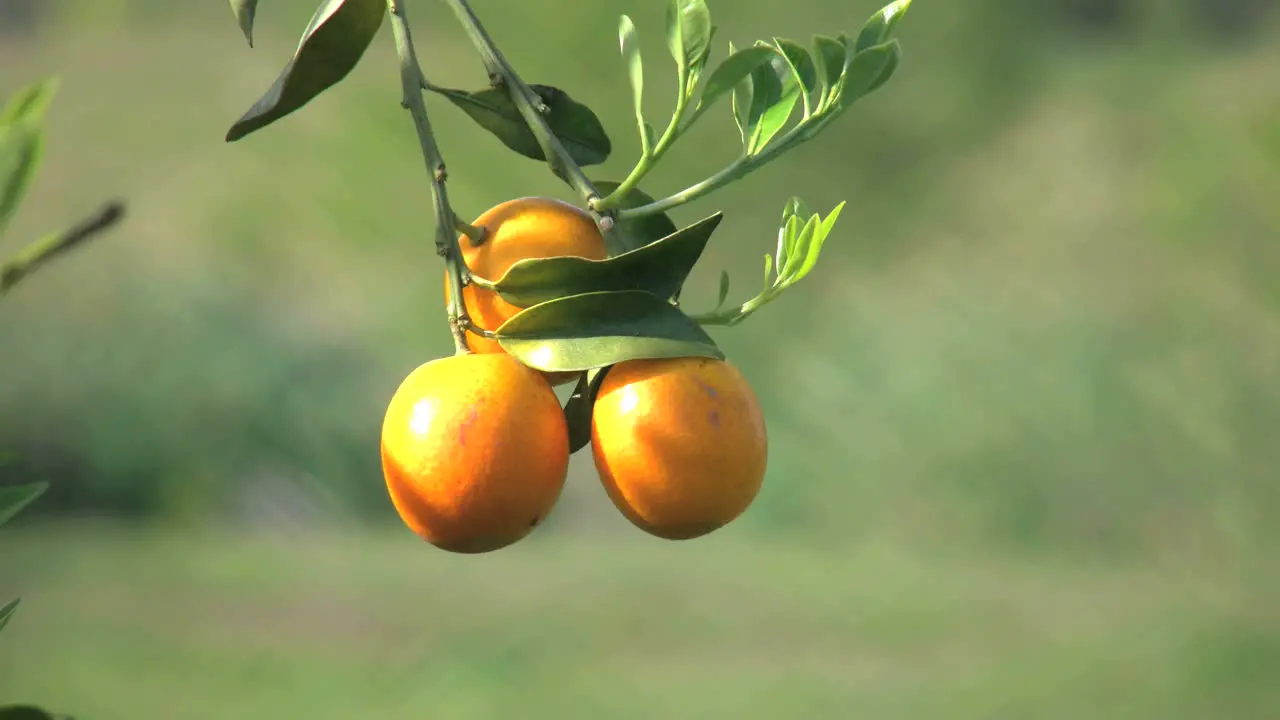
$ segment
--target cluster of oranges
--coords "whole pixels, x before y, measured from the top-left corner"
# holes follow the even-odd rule
[[[389,495],[402,520],[423,539],[440,548],[459,553],[482,553],[505,547],[525,537],[551,512],[565,484],[570,452],[566,419],[553,388],[577,375],[544,374],[507,355],[495,340],[468,332],[467,343],[472,353],[433,360],[418,367],[402,382],[389,403],[382,430],[381,459]],[[724,361],[703,358],[622,361],[607,371],[597,391],[591,419],[591,451],[600,480],[617,509],[636,526],[657,537],[674,540],[700,537],[741,516],[760,490],[767,462],[766,426],[756,397],[740,371]],[[495,280],[520,259],[560,256],[606,258],[605,242],[591,216],[574,206],[546,198],[525,198],[499,204],[472,223],[486,231],[481,244],[459,238],[467,266],[478,275]],[[469,284],[462,290],[465,307],[477,327],[492,330],[520,311],[493,291]]]

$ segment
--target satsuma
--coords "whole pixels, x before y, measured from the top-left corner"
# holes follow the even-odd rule
[[[567,429],[563,413],[552,388],[540,374],[505,354],[472,354],[435,359],[420,366],[407,376],[390,400],[382,427],[381,457],[388,493],[403,522],[425,540],[441,549],[462,553],[482,553],[508,546],[529,534],[552,510],[564,486],[569,458]]]
[[[755,394],[739,371],[725,361],[701,358],[626,361],[611,368],[601,383],[593,411],[591,443],[595,466],[612,502],[633,524],[655,536],[671,540],[688,539],[708,534],[737,518],[751,504],[762,486],[767,460],[767,436],[764,418]]]
[[[511,200],[491,208],[474,221],[472,225],[486,229],[483,241],[478,247],[465,234],[458,239],[464,261],[473,274],[492,281],[498,281],[513,264],[523,259],[569,256],[600,260],[608,257],[603,237],[592,216],[576,206],[550,198],[531,197]],[[506,301],[496,292],[469,284],[462,291],[464,304],[472,322],[481,328],[492,332],[521,309]],[[476,353],[502,353],[502,348],[496,340],[466,332],[467,346]],[[546,376],[551,383],[560,384],[576,377],[579,373],[553,373]],[[446,303],[450,302],[451,295],[446,273],[445,286]]]

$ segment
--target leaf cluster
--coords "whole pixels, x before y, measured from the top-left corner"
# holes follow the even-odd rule
[[[494,331],[473,330],[494,338],[509,354],[544,372],[581,372],[579,384],[567,408],[576,447],[582,440],[581,418],[588,417],[592,394],[609,366],[627,360],[678,357],[724,357],[703,326],[737,324],[812,272],[844,204],[823,217],[809,212],[797,197],[784,208],[776,251],[766,257],[763,288],[741,305],[725,308],[731,284],[722,272],[717,308],[691,317],[679,305],[681,290],[722,218],[719,212],[680,229],[665,211],[724,186],[819,133],[852,104],[885,84],[899,65],[900,47],[891,36],[911,0],[895,0],[867,20],[856,35],[815,35],[809,45],[778,37],[738,49],[730,42],[727,56],[714,66],[711,60],[716,28],[705,0],[666,0],[665,40],[677,73],[677,104],[661,133],[647,120],[642,103],[645,75],[636,25],[622,15],[618,32],[642,151],[632,171],[621,181],[587,181],[579,169],[606,162],[614,146],[595,112],[557,86],[523,85],[494,46],[464,0],[449,0],[484,60],[491,84],[475,91],[435,86],[421,75],[403,17],[393,18],[406,104],[413,114],[431,171],[443,168],[417,93],[426,90],[444,98],[518,155],[549,163],[560,177],[580,189],[605,231],[607,258],[552,257],[519,261],[497,279],[462,272],[456,252],[443,252],[459,283],[468,280],[497,294],[522,310]],[[290,114],[345,77],[360,60],[389,9],[397,15],[394,0],[322,0],[293,55],[272,86],[227,133],[231,142]],[[669,197],[656,199],[638,186],[666,151],[714,106],[727,98],[742,142],[741,155],[721,172]],[[231,0],[231,6],[250,45],[257,0]],[[433,185],[441,227],[457,225],[437,177]],[[451,308],[456,326],[466,322]]]

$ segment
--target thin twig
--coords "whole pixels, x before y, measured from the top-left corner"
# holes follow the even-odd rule
[[[412,117],[430,181],[436,220],[436,251],[445,259],[450,295],[448,317],[456,351],[461,354],[469,352],[465,335],[470,323],[462,296],[465,266],[456,234],[460,224],[448,201],[446,185],[447,173],[443,157],[435,140],[422,95],[423,89],[427,83],[415,50],[405,13],[403,0],[386,0],[400,69],[403,99],[402,104]]]
[[[32,243],[12,258],[0,265],[0,294],[6,293],[22,279],[53,258],[74,248],[118,224],[124,216],[126,206],[120,201],[111,201],[93,214],[62,233],[53,234]]]

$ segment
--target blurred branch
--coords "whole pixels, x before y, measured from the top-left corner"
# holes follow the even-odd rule
[[[22,279],[51,259],[76,247],[116,225],[124,217],[125,205],[120,201],[112,201],[93,214],[62,233],[53,234],[32,243],[12,258],[0,264],[0,295],[6,293]]]

